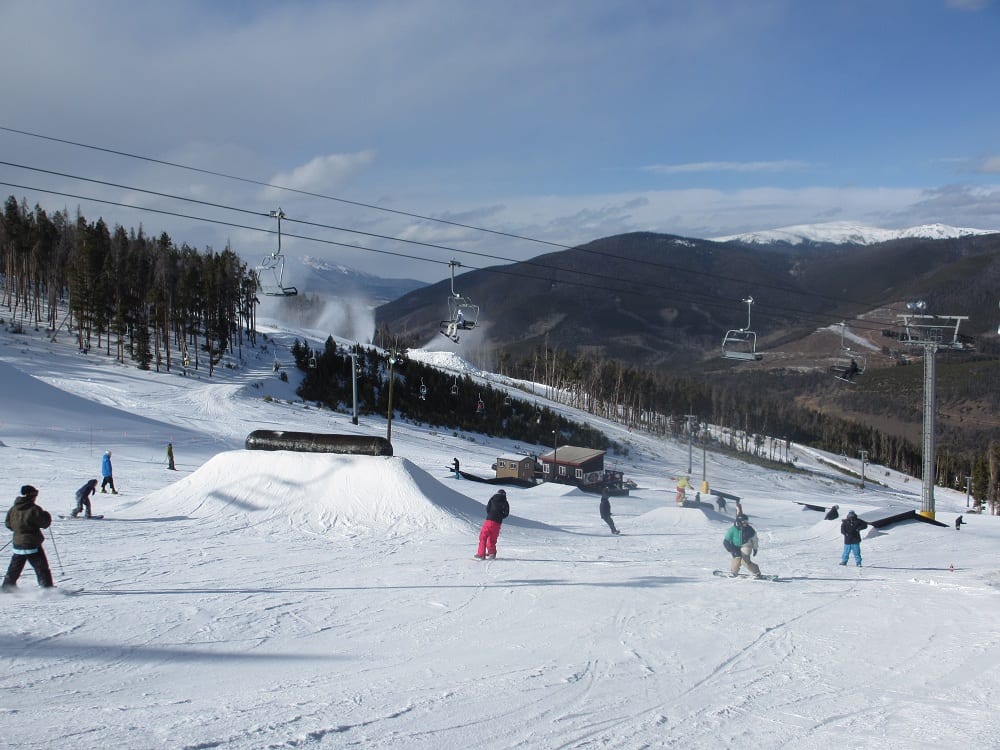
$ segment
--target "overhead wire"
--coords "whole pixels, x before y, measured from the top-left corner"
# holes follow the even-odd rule
[[[532,261],[517,261],[492,254],[339,227],[285,216],[283,220],[315,227],[365,235],[372,237],[413,244],[429,248],[439,249],[521,265],[533,266],[563,274],[573,274],[583,277],[592,277],[601,283],[588,283],[581,280],[559,279],[556,283],[608,293],[627,293],[636,296],[648,296],[655,290],[673,295],[674,300],[680,297],[707,307],[730,310],[732,306],[725,302],[677,288],[617,279],[601,273],[560,267]],[[5,181],[0,181],[0,185],[85,201],[181,218],[272,235],[277,231],[229,221],[117,201]],[[271,219],[269,213],[114,183],[0,161],[2,164],[158,196]],[[447,266],[451,262],[416,255],[283,231],[283,237],[358,250]],[[482,267],[460,264],[464,268],[538,281],[538,276],[504,267]],[[802,319],[828,323],[829,317],[793,308],[771,305],[770,310],[783,310]],[[609,287],[608,281],[617,282],[621,286]],[[619,260],[627,261],[631,259],[614,256]]]
[[[614,292],[638,294],[650,294],[650,285],[646,282],[639,286],[631,282],[622,282],[630,286],[610,290],[607,285],[608,280],[623,281],[609,278],[607,274],[552,265],[533,260],[519,261],[499,255],[339,226],[284,216],[283,220],[302,225],[360,235],[510,263],[538,267],[549,271],[599,279],[602,283],[595,285],[561,278],[558,283]],[[0,160],[0,165],[131,191],[270,219],[270,213],[93,178]],[[161,209],[6,182],[0,183],[8,186],[142,211],[151,212],[252,231],[276,234],[272,230]],[[283,236],[426,262],[441,264],[446,262],[419,256],[291,233],[286,231]],[[729,310],[733,307],[728,303],[688,291],[684,288],[653,285],[654,288],[673,295],[672,299],[683,299],[703,306]],[[617,261],[636,262],[685,273],[738,283],[746,280],[651,261],[637,260],[609,253],[597,253]],[[778,317],[773,313],[767,315],[767,310],[780,311],[807,320],[828,323],[829,317],[796,308],[771,304],[758,314],[764,317]],[[538,277],[493,267],[484,268],[461,264],[465,268],[533,279]],[[758,288],[776,288],[782,291],[801,295],[807,292],[772,285],[762,284]],[[852,319],[866,323],[863,319]]]
[[[637,259],[627,259],[618,255],[578,245],[571,245],[420,214],[276,184],[265,181],[137,154],[121,150],[84,143],[0,125],[0,131],[8,132],[110,154],[264,187],[407,217],[560,248],[580,251],[598,256],[641,263],[672,272],[682,272],[714,279],[739,283],[745,280],[660,262]],[[375,236],[401,242],[417,242],[409,239],[374,234],[355,229],[318,224],[312,224],[326,228]],[[757,287],[802,295],[806,293],[792,287],[770,284],[761,284]],[[522,261],[465,250],[458,251],[513,263]],[[811,295],[837,301],[845,301],[871,307],[870,301],[850,300],[824,295]],[[429,247],[441,247],[428,243]],[[123,186],[126,189],[142,190]],[[63,175],[77,179],[88,179]],[[178,196],[171,197],[186,200]]]
[[[251,184],[414,218],[556,247],[584,252],[619,261],[634,262],[673,272],[707,277],[713,280],[744,284],[746,280],[655,261],[629,258],[611,253],[580,246],[572,246],[517,234],[313,192],[156,158],[0,125],[0,130],[45,140]],[[540,263],[533,260],[521,261],[497,255],[339,226],[285,216],[286,220],[309,226],[454,252],[509,263],[519,263],[565,274],[569,273],[599,278],[604,283],[597,288],[607,292],[608,275]],[[9,162],[3,160],[0,164],[103,185],[258,216],[270,216],[263,212],[90,178]],[[104,203],[141,211],[147,211],[250,230],[272,232],[229,222],[111,201],[63,193],[67,197]],[[829,323],[829,317],[805,310],[768,303],[758,309],[758,317],[778,318],[774,313],[768,315],[768,310],[781,311],[801,319]],[[785,286],[762,283],[754,288],[772,289],[786,294],[807,295],[873,308],[880,307],[878,303],[816,294]],[[290,237],[401,257],[426,262],[443,263],[433,259],[361,246],[355,243],[345,243],[285,233]],[[679,297],[699,304],[730,310],[734,305],[716,301],[680,288],[658,287]],[[863,328],[870,323],[862,318],[845,318],[861,324],[855,328]],[[478,268],[461,264],[470,269],[502,273],[498,268]],[[559,283],[583,286],[592,286],[563,279]],[[57,191],[20,187],[55,194],[62,194]],[[15,187],[12,183],[0,183]]]

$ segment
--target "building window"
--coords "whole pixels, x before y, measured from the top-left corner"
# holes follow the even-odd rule
[[[579,480],[580,479],[582,479],[583,475],[583,471],[580,467],[575,470],[575,478]]]

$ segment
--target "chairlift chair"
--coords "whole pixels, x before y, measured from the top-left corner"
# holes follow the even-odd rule
[[[459,389],[457,381],[457,378],[456,378],[450,388],[450,392],[452,396],[457,396],[459,393]]]
[[[485,410],[485,404],[480,393],[477,403],[476,410],[477,413],[483,413]]]
[[[853,350],[847,343],[846,336],[846,323],[841,321],[841,351],[834,364],[830,366],[830,372],[836,378],[845,382],[853,383],[856,376],[864,373],[867,367],[867,357],[864,353]]]
[[[747,361],[756,361],[762,359],[762,355],[756,351],[756,333],[750,329],[750,307],[754,301],[752,297],[748,297],[742,301],[747,304],[748,314],[746,328],[728,330],[723,339],[721,357],[728,359]]]
[[[424,383],[423,378],[421,378],[421,384],[419,388],[419,396],[421,400],[426,400],[428,392],[428,388]]]
[[[457,343],[459,339],[459,331],[473,329],[477,326],[480,309],[478,305],[473,304],[468,298],[456,293],[454,283],[454,268],[462,265],[457,261],[453,260],[448,263],[451,270],[451,293],[448,299],[448,319],[441,321],[441,332],[446,336]]]
[[[278,250],[265,256],[255,270],[258,288],[264,295],[281,297],[297,295],[297,288],[293,286],[283,286],[284,257],[281,251],[281,219],[286,217],[279,207],[276,211],[271,211],[270,215],[278,220]]]

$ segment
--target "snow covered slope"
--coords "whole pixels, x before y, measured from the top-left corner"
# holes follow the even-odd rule
[[[620,536],[612,536],[598,514],[598,498],[562,484],[508,489],[512,516],[503,524],[497,561],[472,560],[491,485],[455,479],[445,467],[455,458],[482,476],[499,455],[547,448],[394,420],[392,459],[242,450],[242,438],[259,428],[385,435],[385,416],[351,417],[304,403],[271,371],[275,353],[289,365],[288,346],[304,332],[269,328],[267,352],[244,351],[244,360],[208,376],[146,372],[32,333],[15,336],[0,328],[0,489],[10,501],[24,482],[40,487],[39,504],[57,514],[70,510],[75,489],[97,473],[103,451],[113,448],[118,496],[97,494],[92,502],[102,521],[56,520],[44,543],[60,590],[83,589],[76,596],[40,592],[29,568],[16,593],[0,596],[0,747],[21,750],[356,748],[383,750],[639,748],[849,748],[896,750],[1000,747],[1000,655],[996,647],[1000,605],[1000,521],[966,512],[964,492],[937,488],[937,515],[948,527],[911,522],[865,533],[864,568],[840,567],[840,526],[799,503],[854,509],[863,517],[879,506],[920,507],[919,481],[867,464],[865,489],[858,483],[859,460],[791,446],[797,471],[776,471],[717,454],[695,452],[692,481],[740,495],[761,540],[757,563],[780,582],[718,579],[711,572],[730,563],[721,542],[734,510],[677,507],[673,487],[691,457],[686,441],[648,435],[531,397],[576,419],[588,419],[628,449],[606,459],[639,485],[628,497],[611,498]],[[484,379],[456,358],[428,352],[421,358]],[[178,470],[167,470],[164,446],[172,438]],[[962,512],[968,524],[958,533],[950,524]]]

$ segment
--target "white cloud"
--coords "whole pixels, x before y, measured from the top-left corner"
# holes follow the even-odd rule
[[[1000,156],[992,156],[985,159],[980,166],[978,170],[979,172],[988,173],[1000,173]]]
[[[806,162],[797,160],[778,160],[776,161],[753,161],[747,162],[717,161],[697,162],[684,164],[664,165],[649,165],[641,168],[646,171],[658,174],[677,174],[711,172],[735,172],[740,173],[763,172],[780,172],[805,168],[810,165]]]
[[[278,173],[270,180],[272,184],[297,190],[316,192],[338,188],[351,181],[355,176],[371,167],[376,159],[376,153],[373,149],[345,154],[333,154],[315,157],[308,162],[287,172]]]

